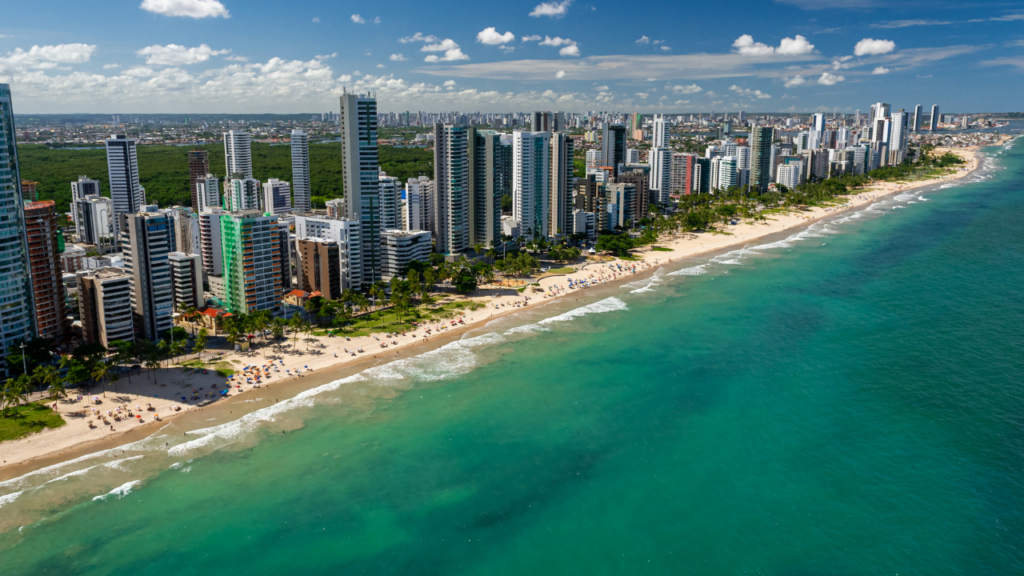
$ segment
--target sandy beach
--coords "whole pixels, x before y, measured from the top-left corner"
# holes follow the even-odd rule
[[[485,286],[470,298],[439,293],[437,299],[475,301],[483,306],[447,322],[431,321],[406,334],[374,334],[360,338],[312,337],[259,346],[253,351],[241,353],[214,350],[203,355],[206,361],[219,354],[219,362],[230,362],[237,375],[229,379],[217,376],[213,370],[203,373],[175,367],[158,370],[149,375],[144,371],[117,381],[118,392],[108,385],[105,395],[97,386],[80,400],[76,395],[55,405],[68,424],[0,445],[0,480],[12,478],[45,466],[144,438],[171,424],[176,431],[202,427],[215,416],[259,409],[258,402],[273,402],[362,370],[368,365],[416,355],[438,347],[496,318],[548,303],[570,293],[585,294],[589,288],[635,280],[666,264],[746,245],[764,237],[807,225],[831,215],[869,204],[881,197],[964,177],[980,165],[976,149],[952,149],[968,163],[954,173],[940,179],[876,184],[845,197],[845,202],[828,208],[817,208],[770,215],[764,222],[744,221],[720,228],[716,233],[687,233],[665,238],[657,245],[672,251],[636,250],[637,260],[599,260],[576,265],[573,273],[542,277],[520,294],[511,288]],[[229,385],[231,393],[221,395]]]

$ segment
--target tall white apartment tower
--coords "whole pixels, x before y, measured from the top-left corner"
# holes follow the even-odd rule
[[[145,204],[145,197],[144,190],[140,184],[137,164],[136,143],[135,139],[129,139],[124,135],[113,135],[106,142],[107,159],[110,188],[115,214],[135,213],[141,210]]]
[[[672,173],[672,150],[665,147],[651,148],[649,159],[650,167],[650,174],[649,187],[652,192],[656,192],[659,204],[667,204],[670,200]]]
[[[566,236],[570,235],[574,224],[573,215],[573,202],[572,197],[575,180],[574,175],[574,140],[569,136],[561,132],[551,133],[549,162],[551,171],[550,196],[548,219],[549,228],[547,235],[553,237]]]
[[[293,206],[296,212],[304,213],[311,211],[311,196],[310,173],[308,142],[308,135],[304,130],[294,129],[291,133],[292,181]]]
[[[915,106],[911,125],[910,130],[914,132],[919,132],[921,128],[922,118],[922,106],[919,104]]]
[[[822,145],[825,129],[826,119],[824,113],[817,113],[812,116],[812,123],[809,135],[809,148],[815,149],[821,147]]]
[[[550,134],[546,132],[514,132],[513,137],[513,166],[512,170],[513,198],[513,218],[518,224],[521,235],[528,237],[545,235],[548,229],[548,207],[550,200],[550,186],[549,167],[550,163],[549,148]]]
[[[362,248],[362,286],[368,287],[381,279],[381,248],[380,205],[378,173],[377,120],[377,105],[375,96],[350,94],[346,92],[340,98],[341,112],[340,119],[344,191],[346,200],[347,218],[360,221]]]
[[[468,136],[466,127],[439,123],[434,125],[434,176],[435,188],[433,198],[433,208],[435,244],[435,251],[441,254],[455,254],[469,250],[469,175]]]
[[[207,174],[201,179],[197,180],[196,184],[197,190],[197,196],[199,203],[199,213],[208,208],[221,207],[221,202],[220,185],[219,178],[211,174]]]
[[[406,185],[406,202],[405,206],[406,214],[406,231],[432,231],[432,212],[434,181],[425,176],[409,179]]]
[[[930,126],[930,130],[934,131],[938,130],[939,124],[939,106],[936,104],[931,107]]]
[[[400,229],[402,227],[401,200],[401,193],[402,187],[399,179],[394,177],[389,176],[382,172],[378,176],[379,183],[381,212],[380,219],[382,230]]]
[[[654,119],[652,135],[652,149],[657,148],[664,148],[668,146],[667,129],[666,123],[664,115],[656,115]]]
[[[77,182],[71,182],[71,187],[72,193],[71,202],[78,200],[91,195],[99,196],[101,192],[100,187],[100,182],[95,180],[89,179],[88,176],[80,176]]]
[[[132,312],[135,333],[138,337],[156,341],[165,332],[172,328],[173,302],[173,289],[170,264],[167,256],[175,250],[176,243],[172,218],[169,214],[154,212],[139,212],[130,214],[119,214],[122,249],[125,271],[130,276]]]
[[[6,215],[0,222],[0,271],[0,300],[3,304],[3,312],[0,316],[0,355],[7,356],[17,341],[30,339],[34,335],[35,311],[30,279],[24,209],[21,188],[10,85],[0,83],[0,173],[6,176],[0,178],[0,210]]]
[[[232,130],[224,133],[225,160],[227,171],[227,177],[230,178],[240,174],[242,178],[253,178],[251,151],[251,141],[250,134],[244,132]]]

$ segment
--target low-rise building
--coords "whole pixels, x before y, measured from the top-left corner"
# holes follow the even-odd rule
[[[170,252],[168,256],[171,272],[173,303],[175,312],[179,311],[182,307],[202,308],[205,304],[205,300],[203,296],[203,275],[201,258],[200,254],[188,254],[180,252]]]
[[[134,328],[131,297],[131,278],[124,270],[117,268],[101,268],[77,273],[77,280],[79,299],[79,313],[84,339],[87,344],[98,343],[109,349],[110,342],[118,340],[134,341]]]
[[[390,281],[391,278],[404,276],[410,263],[414,261],[428,262],[432,251],[432,234],[428,231],[385,230],[381,235],[382,272],[381,276],[384,281]]]

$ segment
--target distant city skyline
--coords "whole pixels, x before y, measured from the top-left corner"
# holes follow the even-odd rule
[[[742,19],[726,18],[715,3],[654,2],[637,14],[616,3],[532,0],[497,6],[454,0],[440,10],[429,4],[401,1],[372,14],[370,5],[344,6],[312,0],[289,5],[287,10],[263,0],[145,0],[135,6],[85,5],[60,0],[10,5],[0,26],[0,82],[12,84],[20,114],[89,112],[180,113],[289,113],[332,110],[345,87],[351,93],[375,92],[382,112],[416,110],[503,112],[536,110],[674,112],[740,111],[769,112],[855,111],[873,94],[884,93],[901,107],[942,99],[944,109],[970,112],[1019,110],[1016,94],[1024,72],[1024,7],[1008,5],[966,6],[946,1],[893,5],[871,0],[848,2],[793,0],[732,2],[729,8]]]

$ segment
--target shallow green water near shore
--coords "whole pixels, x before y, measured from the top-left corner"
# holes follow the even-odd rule
[[[42,486],[68,468],[0,488],[0,495],[21,491],[0,513],[35,504],[47,518],[0,536],[0,571],[6,574],[725,574],[1015,574],[1024,562],[1024,145],[1018,145],[995,159],[995,166],[944,190],[907,194],[758,250],[735,251],[712,260],[666,266],[658,276],[603,295],[554,322],[536,323],[555,312],[494,324],[471,341],[357,377],[278,413],[273,422],[229,426],[167,453],[146,445],[130,453],[144,456]],[[77,496],[55,505],[53,490],[101,493],[136,479],[142,482],[100,499]]]

